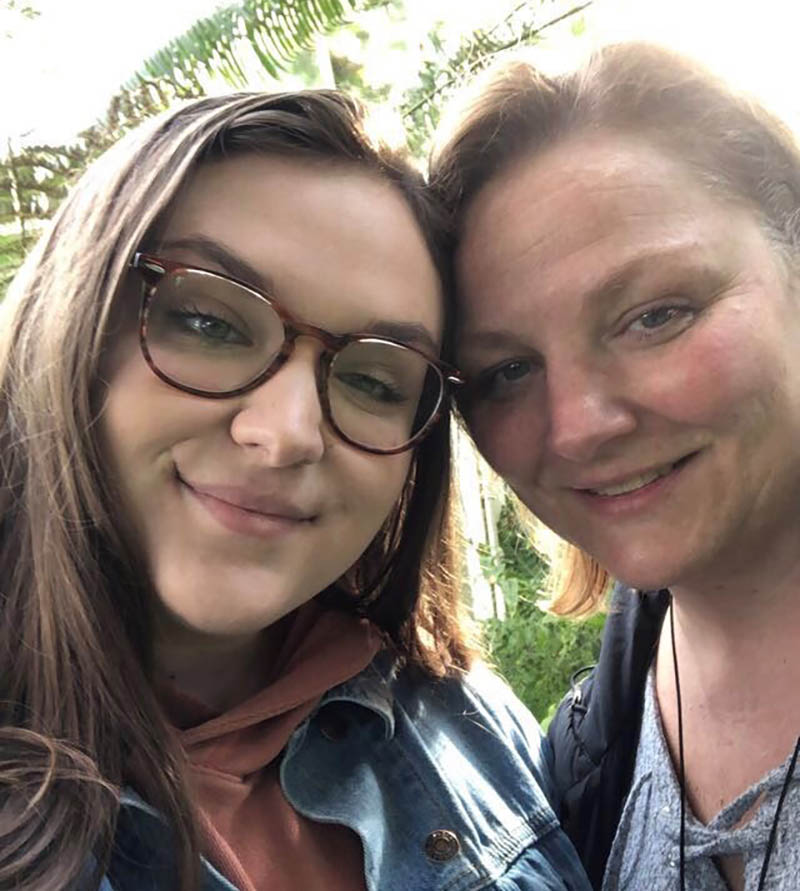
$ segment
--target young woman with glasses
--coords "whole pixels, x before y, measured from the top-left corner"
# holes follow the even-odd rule
[[[39,889],[378,889],[577,889],[586,887],[575,853],[554,818],[538,727],[501,682],[476,665],[459,616],[450,528],[448,393],[459,377],[447,364],[450,311],[443,296],[438,223],[418,177],[403,159],[365,138],[359,108],[339,94],[322,92],[204,99],[150,125],[105,155],[79,182],[18,277],[3,307],[0,373],[2,406],[0,574],[0,886]]]

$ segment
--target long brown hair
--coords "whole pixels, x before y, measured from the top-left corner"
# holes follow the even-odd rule
[[[101,157],[77,184],[10,289],[0,320],[0,791],[0,885],[35,890],[69,886],[94,857],[98,882],[113,841],[120,787],[130,785],[163,814],[174,832],[177,868],[183,890],[197,887],[197,842],[181,757],[151,687],[151,592],[142,561],[118,517],[94,429],[99,412],[98,371],[110,309],[133,252],[143,243],[197,164],[243,152],[282,154],[360,167],[394,183],[411,207],[439,269],[445,271],[437,213],[416,170],[401,156],[365,136],[363,111],[357,103],[333,91],[206,98],[149,124]],[[324,595],[341,608],[357,608],[381,627],[401,660],[429,675],[442,675],[468,666],[470,647],[460,625],[449,507],[450,428],[446,417],[416,452],[402,500],[362,559],[356,576],[369,582],[363,591],[335,586]],[[450,310],[446,307],[445,351],[449,350]]]
[[[750,98],[736,94],[698,63],[653,44],[632,42],[609,46],[595,53],[580,69],[551,77],[524,61],[513,61],[494,72],[432,159],[431,185],[451,218],[451,254],[456,250],[465,216],[479,191],[523,157],[532,159],[569,137],[599,131],[639,136],[684,163],[700,185],[722,199],[745,206],[757,217],[788,274],[797,274],[800,245],[800,153],[787,128]],[[556,595],[549,608],[558,615],[586,615],[603,606],[609,586],[609,574],[592,556],[567,543],[555,577]]]

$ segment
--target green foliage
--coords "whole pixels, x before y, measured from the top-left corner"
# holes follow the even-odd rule
[[[59,146],[37,145],[14,149],[9,142],[5,159],[0,160],[0,225],[17,231],[10,241],[0,244],[0,299],[32,241],[30,230],[40,221],[50,217],[71,186],[91,162],[125,134],[145,120],[169,108],[176,101],[205,95],[202,74],[222,76],[231,86],[243,88],[248,80],[237,59],[243,41],[251,47],[260,65],[273,77],[283,70],[313,68],[313,59],[308,49],[317,33],[327,33],[342,24],[355,7],[368,8],[393,2],[389,0],[275,0],[239,0],[202,19],[143,63],[139,72],[112,97],[104,117],[80,133],[73,143]],[[36,12],[11,0],[0,0],[6,8],[29,17]]]
[[[584,15],[578,15],[572,22],[570,28],[571,34],[575,37],[579,37],[585,34],[586,30],[586,19]]]
[[[377,103],[384,102],[388,99],[391,88],[389,83],[378,86],[373,86],[364,80],[364,66],[353,61],[347,57],[331,53],[330,58],[335,83],[337,88],[348,92],[357,94],[362,100]]]
[[[32,19],[39,16],[40,12],[30,4],[26,3],[22,3],[17,0],[3,0],[0,3],[0,10],[19,14],[23,18]]]
[[[27,249],[18,233],[10,234],[0,235],[0,298],[4,294],[16,271],[22,263]]]
[[[136,75],[114,95],[104,116],[67,145],[7,146],[6,158],[0,158],[0,231],[17,231],[14,243],[0,248],[0,299],[11,275],[32,242],[31,231],[50,215],[86,166],[127,132],[179,100],[203,96],[208,78],[220,77],[236,89],[248,86],[247,51],[257,67],[274,77],[284,71],[299,74],[309,81],[319,75],[315,58],[310,48],[317,35],[348,27],[364,46],[370,35],[359,15],[379,8],[387,11],[390,21],[404,17],[403,0],[238,0],[199,20],[143,63]],[[537,40],[543,30],[585,8],[591,0],[563,12],[564,0],[524,0],[493,26],[465,37],[449,56],[437,27],[427,37],[432,52],[420,69],[418,86],[406,94],[400,108],[406,124],[411,151],[422,158],[439,119],[439,106],[448,93],[505,48]],[[367,83],[362,64],[340,55],[331,55],[331,65],[336,85],[369,101],[383,103],[390,99],[391,84]],[[0,0],[0,10],[26,19],[39,14],[23,0]]]
[[[20,20],[31,20],[37,18],[41,13],[29,3],[23,3],[18,0],[0,0],[0,36],[6,39],[12,39]]]
[[[432,135],[439,123],[443,102],[456,90],[462,86],[475,74],[487,66],[503,51],[523,46],[530,46],[539,41],[547,29],[582,12],[594,1],[586,0],[566,9],[563,0],[522,0],[506,15],[489,28],[476,30],[464,36],[455,51],[446,57],[439,24],[427,37],[433,52],[431,58],[425,61],[420,72],[418,86],[408,92],[402,105],[401,110],[409,135],[409,146],[418,156],[425,156]]]
[[[83,172],[91,161],[112,145],[126,132],[150,117],[166,109],[177,96],[168,84],[149,82],[132,89],[123,88],[112,98],[105,116],[78,135],[74,142],[66,145],[32,145],[13,150],[9,142],[6,157],[0,160],[0,226],[16,231],[11,241],[0,244],[0,300],[4,294],[13,269],[21,263],[25,253],[36,239],[32,231],[41,227],[41,222],[52,215],[72,184]]]
[[[548,723],[558,703],[569,687],[571,675],[580,668],[596,661],[599,649],[604,617],[598,616],[582,621],[564,620],[546,613],[536,605],[546,580],[548,569],[546,562],[534,549],[511,504],[507,502],[501,514],[498,531],[501,553],[493,558],[483,554],[483,568],[488,579],[499,585],[503,593],[506,607],[506,619],[490,619],[483,624],[484,637],[493,663],[521,699],[542,723]]]
[[[239,60],[242,42],[248,45],[265,71],[274,78],[289,69],[297,55],[310,47],[318,34],[327,33],[344,24],[355,5],[347,0],[242,0],[219,9],[209,16],[199,19],[185,32],[171,41],[143,63],[142,67],[128,86],[133,87],[146,80],[165,81],[177,91],[202,89],[202,75],[221,76],[231,87],[240,89],[248,86],[248,77]]]

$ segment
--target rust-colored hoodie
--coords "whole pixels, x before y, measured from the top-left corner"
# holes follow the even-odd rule
[[[277,649],[266,686],[259,693],[219,716],[201,703],[175,691],[164,691],[164,703],[189,759],[196,804],[200,809],[205,856],[242,891],[362,891],[365,887],[361,840],[346,826],[317,823],[297,814],[284,797],[278,780],[279,756],[294,729],[308,716],[325,692],[356,675],[369,664],[380,646],[379,634],[369,622],[340,612],[323,610],[312,601],[281,622],[286,636]]]

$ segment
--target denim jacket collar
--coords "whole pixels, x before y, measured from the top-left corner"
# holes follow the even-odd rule
[[[380,654],[366,670],[323,696],[316,710],[292,734],[279,767],[283,792],[296,811],[313,820],[347,825],[359,835],[364,847],[366,885],[372,891],[403,891],[422,887],[439,891],[589,891],[573,848],[560,830],[543,790],[549,787],[546,754],[535,722],[500,681],[482,670],[468,676],[418,684],[406,672],[397,672],[389,654]],[[158,866],[170,842],[162,818],[132,790],[123,792],[115,869],[101,891],[171,891],[175,876]],[[213,866],[205,862],[201,891],[237,891]]]
[[[346,702],[363,707],[383,721],[384,729],[383,740],[391,740],[395,732],[395,723],[393,706],[394,700],[391,684],[397,672],[395,663],[384,653],[378,655],[366,669],[353,678],[341,684],[324,694],[313,714],[315,714],[331,703]]]

